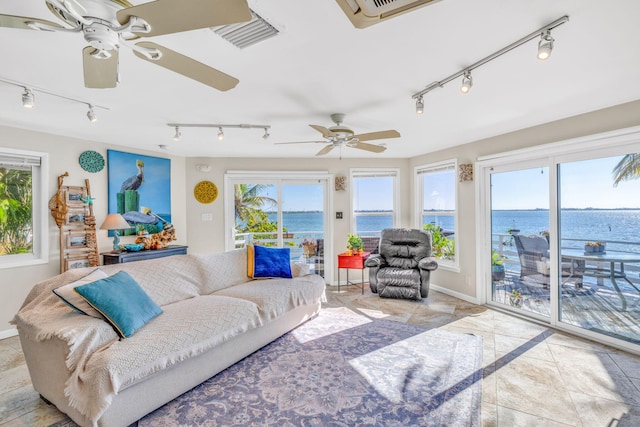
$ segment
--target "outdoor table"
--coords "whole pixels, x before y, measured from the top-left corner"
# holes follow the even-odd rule
[[[626,312],[627,306],[627,302],[615,279],[625,279],[640,295],[640,289],[627,278],[624,268],[624,263],[640,263],[640,254],[610,251],[601,253],[586,253],[582,250],[578,249],[561,249],[561,256],[573,259],[594,262],[602,262],[609,263],[609,268],[587,268],[580,270],[580,274],[601,278],[609,279],[612,283],[622,302],[622,310]],[[619,263],[619,270],[615,269],[615,263]]]

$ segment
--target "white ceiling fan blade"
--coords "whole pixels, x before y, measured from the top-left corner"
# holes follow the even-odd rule
[[[335,148],[335,145],[333,144],[329,144],[317,153],[316,156],[319,156],[324,155],[328,153]]]
[[[394,130],[384,130],[386,131],[381,131],[362,134],[354,135],[353,138],[357,138],[360,141],[365,141],[382,139],[395,138],[400,137],[399,131]]]
[[[63,27],[53,22],[41,19],[26,17],[7,15],[0,15],[0,27],[16,28],[21,29],[41,30],[46,30],[46,28],[35,28],[28,25],[29,21],[30,22],[41,24],[52,27],[63,29]]]
[[[350,147],[364,150],[372,152],[379,153],[386,151],[386,147],[377,145],[359,142],[355,142],[354,144],[348,146],[350,146]]]
[[[236,23],[252,20],[252,16],[246,0],[157,0],[117,11],[117,19],[122,24],[128,23],[130,17],[135,16],[144,19],[151,27],[151,31],[147,33],[139,33],[139,35],[148,37]]]
[[[309,126],[321,133],[325,138],[334,137],[336,136],[334,132],[325,127],[317,125],[312,125],[310,124]]]
[[[135,45],[146,49],[157,50],[162,54],[159,58],[153,59],[135,50],[134,54],[140,58],[165,68],[219,90],[226,91],[235,87],[239,82],[239,80],[222,72],[181,54],[167,48],[151,42],[140,42]]]
[[[83,49],[83,66],[85,87],[90,88],[115,88],[117,85],[118,63],[118,50],[109,51],[110,57],[106,58],[100,58],[93,55],[99,51],[92,46],[88,46]]]

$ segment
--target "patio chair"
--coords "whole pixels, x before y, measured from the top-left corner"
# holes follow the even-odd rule
[[[548,287],[550,283],[550,266],[549,243],[546,237],[538,235],[518,235],[513,235],[520,262],[521,268],[520,278],[521,280],[528,276],[537,281],[542,283],[544,287]],[[584,268],[584,262],[577,261],[562,257],[561,262],[562,278],[575,278],[575,287],[582,287],[582,276],[581,272]]]

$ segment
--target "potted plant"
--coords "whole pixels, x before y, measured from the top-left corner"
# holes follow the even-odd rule
[[[522,295],[521,294],[518,290],[514,289],[513,289],[509,295],[509,299],[510,305],[511,305],[517,308],[521,308],[523,303]]]
[[[362,252],[363,250],[363,241],[361,237],[355,234],[348,233],[348,237],[347,244],[347,249],[353,252]]]
[[[505,272],[504,261],[506,258],[498,253],[495,249],[492,249],[491,261],[492,271],[492,281],[499,281],[505,279]]]

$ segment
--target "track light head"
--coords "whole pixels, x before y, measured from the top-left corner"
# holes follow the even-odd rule
[[[35,99],[35,97],[32,91],[26,87],[24,88],[24,92],[22,95],[22,103],[24,108],[28,108],[30,109],[34,107]]]
[[[87,117],[90,122],[93,123],[97,121],[97,117],[93,108],[93,105],[89,104],[89,109],[87,113]]]
[[[218,140],[222,141],[224,138],[224,133],[222,127],[219,127],[219,131],[217,135]]]
[[[265,127],[264,130],[265,134],[261,137],[266,140],[270,137],[269,131],[268,133],[268,128]]]
[[[551,35],[549,30],[547,30],[546,33],[541,34],[541,38],[538,44],[538,49],[537,58],[540,60],[544,60],[548,59],[551,55],[553,48],[554,39]]]
[[[416,101],[416,113],[420,115],[423,114],[424,110],[424,106],[423,97],[421,96],[419,96]]]
[[[175,126],[175,133],[173,138],[175,141],[179,141],[181,136],[181,133],[179,129],[179,126]]]
[[[461,92],[465,94],[469,92],[473,84],[472,76],[470,71],[466,71],[464,74],[463,80],[462,81]]]

